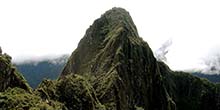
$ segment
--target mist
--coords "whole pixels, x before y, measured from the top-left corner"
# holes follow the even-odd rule
[[[154,52],[156,59],[160,61],[167,62],[167,58],[166,55],[168,54],[169,50],[169,48],[172,44],[172,39],[170,39],[168,40],[161,45],[161,47]]]
[[[203,73],[212,74],[220,74],[220,47],[216,47],[212,49],[210,49],[210,52],[201,60],[203,60],[202,64],[204,65],[203,69],[201,70]]]
[[[17,57],[16,59],[12,59],[12,63],[17,65],[26,64],[31,64],[36,65],[41,62],[43,61],[47,61],[53,64],[57,64],[66,62],[67,61],[69,56],[71,55],[68,54],[62,54],[58,55],[53,55],[37,56],[25,56]]]
[[[154,55],[158,61],[161,61],[169,65],[173,70],[177,70],[190,72],[201,72],[205,74],[220,74],[220,46],[212,46],[208,48],[204,49],[203,48],[204,53],[200,53],[200,55],[196,55],[196,57],[193,57],[194,55],[192,54],[198,54],[197,52],[199,51],[195,50],[190,53],[187,54],[189,55],[188,57],[186,53],[185,55],[187,56],[182,56],[182,58],[180,58],[186,61],[187,62],[191,62],[187,64],[187,63],[179,62],[180,60],[178,59],[175,60],[177,61],[170,61],[178,57],[175,57],[175,54],[171,54],[176,51],[182,54],[185,52],[187,52],[187,50],[178,50],[180,49],[175,50],[175,48],[173,44],[173,40],[171,38],[162,43],[162,44],[159,48],[154,51]],[[183,65],[185,64],[186,64],[186,68],[183,69],[181,66],[185,66]],[[176,65],[176,64],[180,64],[180,65]],[[177,69],[179,67],[178,66],[181,68]],[[181,64],[181,63],[184,64],[182,65]],[[192,57],[190,57],[191,55]],[[174,43],[175,45],[175,42]],[[196,46],[196,43],[195,44]],[[176,66],[173,66],[174,65]]]

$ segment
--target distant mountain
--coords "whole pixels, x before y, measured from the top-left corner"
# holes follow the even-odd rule
[[[195,72],[193,73],[192,74],[192,75],[202,78],[208,79],[210,81],[214,83],[220,83],[220,74],[207,74],[199,72]]]
[[[36,88],[40,82],[42,82],[43,79],[57,79],[61,72],[68,59],[69,56],[67,55],[63,55],[61,56],[56,58],[50,59],[45,59],[38,62],[36,61],[28,61],[21,63],[19,63],[15,64],[18,70],[19,71],[21,72],[32,88]]]

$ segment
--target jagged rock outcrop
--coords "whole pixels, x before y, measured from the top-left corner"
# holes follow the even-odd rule
[[[6,89],[10,87],[10,88],[17,87],[21,88],[30,92],[31,90],[31,89],[24,78],[23,77],[12,64],[11,61],[11,57],[9,55],[5,54],[0,54],[0,92],[2,92],[6,90]]]
[[[133,110],[137,108],[142,108],[146,110],[175,110],[175,105],[163,85],[162,79],[159,68],[151,50],[147,43],[142,40],[139,36],[136,27],[133,22],[129,14],[126,10],[119,8],[113,8],[101,16],[101,18],[97,19],[93,24],[86,32],[85,36],[80,42],[77,49],[73,52],[61,75],[61,79],[65,76],[69,74],[78,74],[83,76],[94,77],[94,80],[90,81],[96,91],[97,96],[101,103],[105,105],[109,110],[113,109],[122,110]]]

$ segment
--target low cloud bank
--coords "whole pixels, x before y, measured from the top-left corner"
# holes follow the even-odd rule
[[[40,62],[44,61],[48,61],[52,63],[53,64],[57,64],[62,63],[67,61],[69,56],[68,54],[63,54],[61,55],[54,55],[38,56],[29,56],[21,57],[17,57],[11,61],[13,62],[13,63],[17,65],[22,64],[31,64],[36,65]]]

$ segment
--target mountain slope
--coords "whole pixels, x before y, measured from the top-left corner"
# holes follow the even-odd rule
[[[11,57],[9,55],[0,53],[0,92],[2,92],[6,90],[6,89],[10,87],[10,88],[17,87],[24,89],[30,92],[31,90],[29,86],[26,81],[23,77],[11,63]]]

